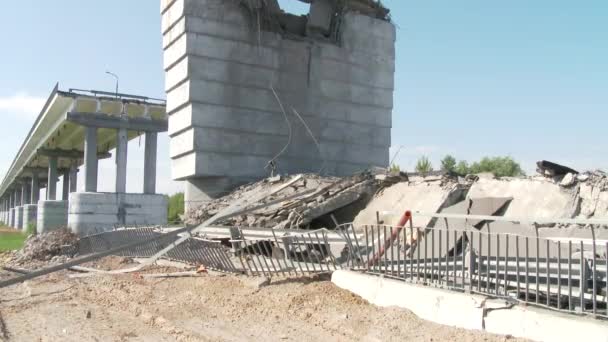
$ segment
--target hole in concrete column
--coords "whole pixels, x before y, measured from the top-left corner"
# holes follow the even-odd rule
[[[308,15],[310,11],[310,4],[296,0],[277,0],[280,6],[283,11],[289,14],[301,16],[299,15]]]

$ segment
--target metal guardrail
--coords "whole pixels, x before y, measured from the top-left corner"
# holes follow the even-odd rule
[[[367,225],[358,227],[348,224],[340,227],[348,243],[353,269],[424,285],[509,299],[528,304],[566,312],[586,314],[608,318],[607,303],[608,243],[599,243],[594,239],[571,239],[567,241],[511,234],[480,231],[475,228],[463,229],[400,227],[380,225]]]
[[[159,237],[159,239],[133,247],[116,254],[117,256],[146,258],[153,256],[176,240],[180,236],[167,236],[167,238],[161,238],[165,234],[156,228],[136,228],[132,229],[120,229],[97,234],[85,237],[79,240],[75,251],[80,255],[96,253],[140,241],[142,242],[154,237]],[[231,259],[229,251],[218,242],[201,239],[192,237],[168,252],[163,258],[171,260],[204,265],[208,268],[220,271],[236,273],[240,272],[234,265]]]
[[[162,258],[188,263],[204,265],[208,268],[223,272],[240,273],[263,276],[277,276],[300,275],[331,272],[340,268],[339,261],[342,259],[335,257],[328,239],[328,230],[323,229],[304,233],[298,233],[279,237],[273,234],[272,238],[252,239],[244,235],[242,230],[238,228],[233,228],[234,239],[227,238],[216,240],[211,240],[195,237],[191,238],[167,252]],[[133,228],[131,229],[121,229],[100,233],[85,237],[79,240],[75,250],[71,254],[85,255],[109,250],[117,247],[152,238],[159,237],[153,241],[133,247],[116,254],[118,256],[147,258],[153,256],[179,238],[175,236],[163,237],[164,233],[157,228]],[[338,245],[344,247],[344,243]]]
[[[442,228],[395,227],[383,225],[369,225],[355,227],[351,224],[344,224],[333,230],[322,229],[314,231],[271,231],[272,237],[258,235],[255,231],[248,237],[249,230],[231,226],[229,236],[215,240],[192,237],[166,254],[163,258],[201,265],[218,271],[272,277],[326,273],[341,269],[351,269],[401,280],[417,284],[501,298],[569,313],[587,314],[608,319],[608,242],[582,238],[545,238],[479,230],[473,227],[464,229]],[[131,257],[151,257],[177,239],[176,235],[163,239],[161,230],[156,228],[138,228],[134,229],[120,229],[83,238],[78,243],[78,254],[94,253],[158,236],[154,241],[123,251],[119,255]]]
[[[242,267],[248,274],[270,276],[274,274],[286,276],[291,275],[300,275],[318,273],[328,273],[341,268],[340,264],[341,259],[334,256],[331,245],[328,241],[328,230],[324,229],[302,233],[301,232],[278,237],[275,235],[273,239],[265,239],[249,240],[242,234],[242,230],[237,228],[232,231],[235,238],[231,240],[234,252],[238,258]]]

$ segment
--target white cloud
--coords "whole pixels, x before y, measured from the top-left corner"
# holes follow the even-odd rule
[[[14,95],[6,97],[0,97],[0,111],[9,115],[16,116],[21,116],[25,115],[26,118],[33,118],[37,116],[42,109],[46,100],[46,99],[42,97],[32,96],[24,92],[20,92]]]

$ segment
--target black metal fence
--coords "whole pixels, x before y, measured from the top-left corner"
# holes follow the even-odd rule
[[[340,227],[349,246],[352,268],[358,270],[419,284],[472,293],[476,293],[509,299],[562,311],[589,314],[601,317],[608,317],[607,306],[608,243],[590,239],[571,239],[545,238],[503,233],[495,233],[474,229],[453,229],[441,228],[423,229],[412,227],[395,227],[380,225],[370,225],[355,227],[349,224]]]

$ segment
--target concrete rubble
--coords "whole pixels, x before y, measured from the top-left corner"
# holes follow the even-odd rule
[[[282,192],[282,196],[297,195],[295,198],[243,215],[217,222],[219,224],[232,226],[274,228],[281,229],[285,228],[335,226],[335,222],[328,216],[333,214],[336,219],[341,222],[350,222],[356,213],[364,207],[378,189],[391,182],[395,178],[375,177],[370,171],[352,176],[340,178],[336,177],[324,177],[313,174],[305,174],[302,181],[295,184]],[[191,224],[199,224],[227,207],[235,201],[253,196],[270,188],[284,183],[288,178],[277,176],[239,187],[228,195],[212,201],[190,210],[186,215],[186,223]],[[278,199],[272,196],[257,204],[262,204]],[[305,193],[301,197],[296,194]]]
[[[51,232],[29,236],[26,240],[22,249],[18,251],[13,252],[9,258],[7,264],[22,266],[28,268],[35,268],[45,263],[55,264],[62,263],[70,259],[74,253],[74,247],[78,240],[78,236],[65,229],[60,229]]]
[[[374,224],[395,225],[406,210],[421,213],[439,213],[465,200],[474,200],[509,199],[496,215],[515,218],[545,219],[558,218],[604,218],[608,216],[608,176],[602,172],[569,173],[557,176],[548,176],[546,172],[542,175],[516,178],[508,177],[496,178],[481,174],[462,177],[439,173],[424,177],[415,175],[393,174],[372,170],[349,177],[324,177],[314,174],[306,174],[303,180],[285,191],[284,195],[294,195],[298,197],[243,215],[218,222],[217,225],[282,229],[297,228],[333,228],[337,222],[342,223],[353,222],[355,227]],[[186,215],[187,223],[194,225],[202,222],[235,201],[252,196],[273,186],[282,184],[286,179],[278,176],[242,186],[225,196],[211,201],[189,211]],[[414,214],[416,226],[423,227],[432,226],[432,217]],[[462,205],[462,209],[451,209],[450,213],[469,214]],[[265,202],[276,200],[276,197],[268,197]],[[310,191],[300,197],[296,193]]]

